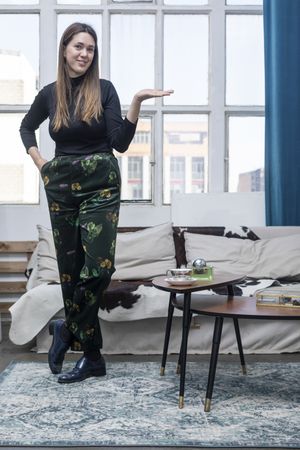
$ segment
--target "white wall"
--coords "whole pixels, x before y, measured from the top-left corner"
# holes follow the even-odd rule
[[[174,225],[205,226],[241,225],[254,226],[265,226],[264,193],[210,193],[208,194],[177,194],[173,196],[172,207],[168,206],[156,207],[152,205],[136,205],[122,204],[121,208],[119,226],[151,226],[173,220]],[[50,223],[47,203],[43,188],[41,186],[41,205],[14,206],[10,205],[0,205],[0,240],[33,240],[37,239],[36,225],[39,224],[50,227]]]
[[[0,240],[37,240],[37,235],[36,224],[41,224],[48,227],[50,226],[49,214],[44,194],[42,196],[40,205],[26,205],[22,206],[18,205],[0,205]]]
[[[183,226],[238,226],[242,225],[249,226],[265,226],[265,197],[263,192],[239,193],[217,192],[219,193],[195,194],[174,194],[172,198],[172,220],[174,225]]]
[[[50,222],[47,201],[44,193],[43,186],[41,186],[41,196],[39,205],[27,205],[23,206],[17,205],[0,205],[0,240],[37,240],[37,232],[36,225],[40,224],[50,228]],[[119,226],[149,226],[167,222],[171,220],[171,214],[169,206],[156,207],[152,205],[136,205],[122,204],[121,208]]]

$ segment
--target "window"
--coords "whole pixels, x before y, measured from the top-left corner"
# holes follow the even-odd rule
[[[151,181],[153,168],[151,163],[153,151],[151,136],[152,134],[152,121],[151,117],[141,117],[138,122],[137,130],[134,138],[128,150],[124,153],[120,154],[115,151],[115,155],[118,159],[122,179],[121,200],[126,201],[136,200],[147,202],[151,202],[152,190],[152,183]]]
[[[110,51],[110,78],[116,88],[120,98],[122,105],[129,105],[135,92],[145,87],[151,87],[155,85],[155,81],[154,77],[155,73],[154,53],[155,47],[155,14],[112,14],[110,22],[110,40],[111,44]],[[147,104],[153,104],[155,100],[147,100]]]
[[[206,105],[208,102],[208,45],[209,41],[208,26],[208,14],[166,14],[164,18],[164,88],[174,88],[174,94],[169,97],[165,97],[164,102],[167,105]]]
[[[226,99],[227,109],[226,113],[227,131],[227,142],[225,171],[226,169],[225,189],[232,192],[248,192],[264,190],[264,119],[263,115],[264,91],[263,18],[261,14],[253,13],[249,14],[226,14]],[[231,0],[226,2],[231,5],[235,4],[261,5],[263,1],[237,0]],[[240,10],[243,12],[248,10]]]
[[[164,203],[170,203],[173,192],[186,193],[203,192],[207,191],[208,151],[208,115],[176,114],[164,114]]]
[[[40,179],[37,170],[24,150],[18,132],[20,121],[40,88],[56,79],[57,44],[65,27],[75,21],[86,21],[96,29],[99,40],[101,77],[111,80],[118,91],[124,116],[134,95],[138,90],[149,87],[171,88],[176,91],[169,97],[150,99],[143,103],[135,137],[126,153],[117,153],[122,177],[122,202],[145,202],[159,208],[170,203],[173,192],[255,191],[264,189],[264,89],[262,0],[49,0],[45,1],[31,0],[0,0],[0,124],[7,151],[0,154],[0,203],[38,203]],[[48,159],[53,156],[53,144],[44,125],[40,128],[38,136],[42,152]],[[25,30],[19,33],[10,30]]]
[[[264,89],[263,62],[264,58],[263,51],[263,42],[261,38],[263,31],[263,20],[262,16],[252,15],[233,14],[226,17],[226,40],[227,44],[226,51],[226,105],[263,105],[264,101]]]
[[[37,93],[39,81],[39,14],[2,14],[0,9],[0,64],[1,68],[0,77],[0,118],[1,140],[0,167],[0,202],[16,204],[38,203],[39,199],[38,181],[39,175],[37,170],[30,160],[19,137],[19,131],[20,123],[26,110],[26,105],[32,101]],[[18,34],[16,30],[27,30]]]
[[[137,130],[133,139],[132,143],[135,144],[149,144],[151,138],[150,133],[149,131]]]
[[[195,193],[199,192],[200,193],[204,192],[204,182],[205,178],[204,169],[204,161],[205,163],[204,157],[192,157],[192,192]]]
[[[128,183],[129,193],[126,195],[130,198],[135,199],[142,199],[143,167],[143,161],[142,157],[128,157]]]
[[[252,116],[239,117],[231,116],[229,119],[229,145],[228,187],[230,192],[241,192],[264,191],[264,186],[264,122],[263,117],[250,117]]]
[[[0,0],[0,5],[9,5],[7,4],[16,5],[31,5],[38,4],[39,2],[39,0]]]

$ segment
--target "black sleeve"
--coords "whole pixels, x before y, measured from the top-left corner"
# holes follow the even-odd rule
[[[46,93],[44,87],[37,95],[29,110],[21,122],[20,131],[21,138],[28,154],[28,149],[33,146],[37,146],[37,142],[36,138],[35,131],[40,125],[49,115],[49,111]]]
[[[121,108],[118,95],[112,83],[105,80],[107,82],[101,87],[104,91],[103,113],[105,122],[106,124],[108,141],[111,147],[120,152],[125,152],[128,148],[134,136],[136,130],[137,122],[135,123],[130,122],[127,118],[123,119],[121,113]]]

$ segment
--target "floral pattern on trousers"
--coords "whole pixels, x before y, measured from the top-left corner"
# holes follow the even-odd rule
[[[102,348],[102,338],[98,315],[98,311],[102,303],[104,289],[108,287],[112,275],[115,270],[114,265],[114,260],[118,219],[119,215],[121,178],[117,160],[111,152],[93,154],[86,156],[59,156],[46,163],[42,168],[41,173],[45,188],[49,209],[61,283],[67,328],[72,332],[74,339],[71,346],[72,350],[92,350]]]

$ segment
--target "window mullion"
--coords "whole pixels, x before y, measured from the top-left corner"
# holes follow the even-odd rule
[[[39,29],[40,37],[40,77],[39,79],[40,89],[46,85],[56,80],[57,54],[57,17],[55,9],[56,5],[55,0],[40,0],[40,31]],[[40,134],[39,143],[42,155],[47,159],[53,158],[53,142],[50,138],[46,124],[43,124],[40,128]],[[44,199],[44,195],[41,199],[41,203]]]
[[[215,192],[223,191],[225,186],[225,154],[224,152],[226,140],[225,129],[225,89],[226,85],[225,80],[225,11],[223,3],[218,0],[211,0],[212,9],[210,17],[210,72],[209,76],[210,80],[210,106],[211,110],[209,120],[209,170],[208,191]]]
[[[40,8],[41,6],[40,15],[40,87],[52,82],[56,79],[57,43],[56,35],[57,33],[57,19],[55,9],[56,4],[55,0],[40,0]]]
[[[103,9],[102,16],[102,42],[99,42],[99,46],[101,49],[101,59],[100,76],[106,79],[110,79],[110,25],[111,15],[107,7]]]
[[[152,144],[154,148],[152,148],[152,160],[153,164],[151,173],[152,177],[152,195],[153,203],[157,206],[161,206],[163,201],[162,197],[163,195],[163,127],[162,104],[162,99],[156,99],[155,107],[157,108],[157,112],[153,118],[153,137]],[[159,4],[157,7],[155,30],[155,87],[162,88],[166,88],[163,85],[163,68],[164,54],[163,50],[164,40],[164,17],[161,6]]]

